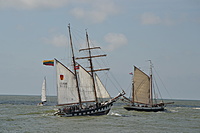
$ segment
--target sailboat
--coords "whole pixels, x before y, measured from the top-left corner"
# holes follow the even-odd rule
[[[37,106],[44,106],[45,102],[47,101],[46,98],[46,78],[45,76],[43,82],[42,87],[41,98],[41,102],[37,104],[39,105]]]
[[[107,55],[92,55],[92,50],[96,49],[100,49],[100,47],[90,47],[87,31],[86,34],[87,44],[87,48],[81,49],[78,51],[87,51],[87,52],[89,56],[85,57],[75,57],[74,52],[72,41],[71,33],[70,29],[70,25],[68,26],[69,32],[70,44],[71,48],[72,58],[72,70],[56,59],[54,59],[55,61],[57,81],[57,89],[58,105],[56,106],[60,107],[55,113],[55,115],[64,116],[64,117],[79,116],[93,116],[104,115],[108,114],[114,102],[116,102],[119,98],[120,97],[124,95],[124,92],[120,93],[115,97],[111,99],[110,95],[101,81],[99,77],[96,72],[98,71],[109,70],[109,68],[95,70],[93,66],[93,58],[105,56]],[[88,60],[90,65],[88,70],[75,60],[86,59]]]
[[[150,75],[148,75],[138,68],[139,67],[134,66],[134,75],[132,81],[132,96],[131,100],[128,98],[124,96],[123,95],[125,101],[129,102],[130,104],[125,106],[124,108],[129,111],[132,110],[140,111],[155,112],[160,111],[164,111],[165,109],[166,104],[171,104],[174,102],[168,103],[164,103],[162,99],[161,98],[161,102],[159,104],[155,98],[153,98],[153,85],[152,72],[152,68],[153,66],[151,60],[149,60],[150,62]]]

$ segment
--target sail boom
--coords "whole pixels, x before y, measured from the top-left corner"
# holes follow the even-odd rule
[[[100,71],[107,71],[105,70],[109,71],[111,69],[109,68],[105,68],[103,69],[99,69],[93,70],[93,72]],[[87,71],[90,72],[92,71]]]
[[[79,52],[82,51],[94,49],[102,49],[99,47],[92,47],[94,48],[90,48],[80,49]]]
[[[105,54],[103,55],[99,55],[88,57],[77,57],[76,60],[81,59],[88,59],[92,58],[101,57],[108,56]]]
[[[114,102],[115,101],[120,97],[125,95],[125,92],[123,91],[120,93],[115,97],[110,100]]]
[[[149,105],[151,105],[143,102],[139,102],[135,101],[134,103],[142,104]]]
[[[133,103],[130,99],[124,96],[123,97],[124,99],[131,103]]]

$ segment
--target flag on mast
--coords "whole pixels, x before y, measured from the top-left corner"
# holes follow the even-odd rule
[[[43,65],[52,66],[54,66],[54,60],[44,60],[43,63]]]

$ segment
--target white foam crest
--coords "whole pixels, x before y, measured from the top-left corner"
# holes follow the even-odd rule
[[[176,110],[170,110],[167,112],[175,113],[179,111]]]
[[[121,117],[124,116],[118,113],[111,112],[107,115],[115,116],[119,116]]]
[[[54,113],[44,113],[46,114],[42,114],[42,116],[54,116]]]
[[[195,109],[200,110],[200,108],[192,108]]]

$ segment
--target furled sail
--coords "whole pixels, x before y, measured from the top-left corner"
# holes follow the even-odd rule
[[[58,101],[58,105],[67,104],[77,103],[79,102],[78,97],[78,93],[76,88],[76,84],[75,77],[74,73],[68,69],[68,68],[58,61],[56,59],[56,70],[57,74],[56,72],[57,78],[57,91]]]
[[[90,74],[80,65],[79,66],[79,85],[81,98],[82,102],[91,101],[95,101],[94,91],[93,86],[92,78]]]
[[[141,70],[134,66],[134,77],[133,79],[134,87],[133,91],[134,89],[134,101],[139,103],[150,104],[150,77],[143,72]]]
[[[95,74],[96,85],[97,97],[100,98],[111,98],[109,94],[104,86],[99,78],[97,74]]]
[[[41,101],[43,102],[46,102],[46,78],[44,78],[42,86]]]

